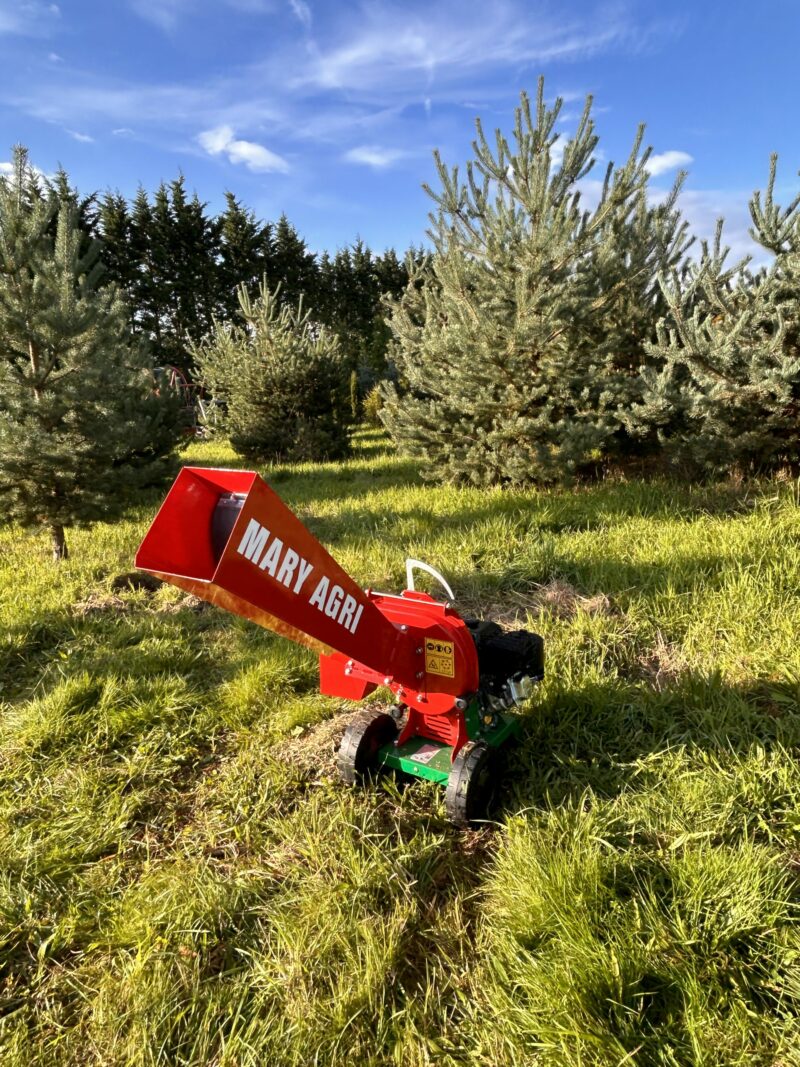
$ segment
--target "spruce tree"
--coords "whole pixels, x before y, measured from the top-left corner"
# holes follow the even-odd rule
[[[102,272],[97,241],[85,250],[75,205],[51,187],[41,187],[29,164],[26,150],[18,146],[14,152],[13,173],[0,179],[0,497],[5,515],[25,525],[44,525],[50,530],[54,560],[68,556],[64,528],[118,515],[136,490],[163,477],[180,434],[174,397],[158,395],[142,351],[131,347],[127,313],[115,286],[97,288]]]
[[[641,152],[643,129],[639,129],[627,162],[617,170],[609,163],[596,208],[585,209],[579,186],[591,169],[597,141],[588,98],[575,134],[565,145],[561,161],[553,159],[562,100],[548,108],[541,79],[534,107],[523,92],[516,116],[512,147],[499,129],[492,148],[478,120],[473,160],[467,164],[466,181],[435,156],[442,190],[427,189],[438,209],[431,215],[433,252],[423,269],[415,271],[403,298],[394,306],[390,322],[401,387],[388,386],[382,419],[401,448],[424,457],[429,475],[486,484],[562,477],[587,468],[615,449],[622,424],[619,408],[627,385],[636,377],[629,367],[633,354],[617,352],[620,339],[604,348],[597,343],[597,325],[607,308],[619,303],[625,286],[635,284],[648,292],[661,265],[679,260],[685,237],[671,205],[660,227],[644,206],[649,150]],[[634,257],[618,248],[636,225],[637,211],[642,220],[641,246]]]
[[[295,461],[340,458],[349,450],[350,403],[348,378],[344,370],[337,337],[324,327],[312,323],[301,302],[294,308],[280,302],[278,291],[271,291],[264,279],[258,297],[253,301],[245,285],[239,290],[242,325],[216,323],[213,332],[193,350],[203,386],[219,401],[223,415],[216,422],[215,429],[228,435],[234,449],[246,459],[258,461]]]

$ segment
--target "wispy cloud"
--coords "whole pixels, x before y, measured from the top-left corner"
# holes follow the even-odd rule
[[[92,136],[75,130],[67,129],[66,132],[75,140],[82,143],[93,143],[94,139]]]
[[[385,169],[409,155],[405,150],[381,147],[372,145],[362,145],[353,148],[344,153],[342,158],[347,162],[369,166],[374,169]]]
[[[137,15],[164,31],[171,31],[176,27],[180,18],[188,7],[187,0],[130,0],[130,6]]]
[[[312,22],[312,13],[309,4],[304,0],[289,0],[290,6],[294,14],[306,29],[310,29]]]
[[[201,5],[200,0],[128,0],[129,5],[136,15],[167,33],[174,31],[182,20],[188,17],[197,15]],[[276,0],[224,0],[225,5],[246,14],[255,15],[272,13],[276,6]],[[304,7],[308,7],[303,0],[297,0]],[[212,3],[205,5],[210,9]]]
[[[40,37],[48,35],[56,25],[61,13],[58,4],[42,2],[38,0],[0,0],[0,34]]]
[[[112,134],[115,136],[123,136],[121,137],[131,136],[134,134],[134,130],[129,127],[119,127],[112,130]]]
[[[94,117],[109,119],[123,125],[132,120],[157,124],[188,124],[195,121],[198,113],[205,114],[212,112],[219,102],[219,92],[215,87],[172,84],[134,84],[107,80],[89,76],[81,77],[72,72],[69,79],[55,79],[50,83],[38,82],[22,90],[11,100],[34,117],[56,122],[75,123]]]
[[[235,138],[233,128],[227,125],[223,125],[201,132],[197,138],[198,143],[212,156],[224,154],[232,164],[242,164],[250,170],[257,172],[274,172],[287,173],[290,168],[289,163],[282,157],[258,143]]]
[[[477,0],[447,0],[416,11],[407,6],[376,3],[359,9],[357,22],[347,25],[339,40],[316,50],[312,63],[296,77],[323,88],[367,89],[393,81],[405,88],[413,80],[418,87],[420,76],[431,81],[464,80],[482,69],[511,64],[523,65],[555,60],[575,60],[618,45],[638,46],[641,35],[626,18],[610,14],[598,22],[549,17],[541,11],[504,0],[488,5]]]
[[[689,154],[683,151],[675,150],[670,150],[659,154],[651,155],[645,167],[652,178],[668,172],[677,168],[685,166],[693,162],[693,157]]]
[[[419,143],[419,133],[409,136],[408,116],[414,108],[434,121],[447,121],[441,108],[479,99],[484,114],[502,101],[505,115],[508,108],[507,84],[499,84],[498,73],[513,70],[518,84],[533,83],[539,62],[549,59],[576,60],[599,51],[640,48],[649,31],[634,26],[622,6],[608,14],[563,17],[518,0],[412,0],[401,5],[391,0],[370,0],[355,6],[343,5],[318,28],[325,12],[312,10],[308,0],[223,0],[225,7],[242,9],[255,17],[268,14],[277,33],[268,35],[263,56],[257,63],[228,66],[225,72],[171,82],[118,77],[49,64],[46,76],[0,84],[0,103],[72,130],[101,124],[116,130],[136,129],[137,138],[172,147],[198,141],[197,132],[231,131],[217,155],[251,169],[287,171],[283,145],[310,142],[330,146],[339,155],[348,144],[347,161],[380,170],[398,163],[407,153],[403,146]],[[211,0],[125,0],[131,10],[172,36],[182,17],[209,16]],[[234,130],[260,130],[256,141],[237,140]]]

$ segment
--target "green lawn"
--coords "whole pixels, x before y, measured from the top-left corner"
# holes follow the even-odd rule
[[[466,611],[480,606],[545,636],[548,677],[526,709],[498,824],[464,834],[446,824],[442,792],[428,783],[349,793],[332,777],[332,755],[347,718],[342,702],[319,696],[312,654],[165,586],[155,593],[114,589],[158,504],[157,496],[123,522],[71,533],[72,560],[54,567],[46,536],[5,526],[0,529],[0,1054],[1,1065],[414,1065],[800,1065],[800,768],[800,492],[792,481],[691,488],[672,483],[609,482],[577,491],[509,492],[430,487],[412,463],[387,451],[378,433],[365,431],[351,462],[275,469],[265,476],[360,583],[399,591],[407,555],[427,560],[447,575]],[[242,466],[223,445],[196,444],[186,462]]]

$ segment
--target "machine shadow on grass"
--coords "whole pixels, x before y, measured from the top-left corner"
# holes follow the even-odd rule
[[[717,676],[688,671],[659,690],[642,680],[635,682],[616,677],[554,692],[538,707],[535,697],[524,714],[518,743],[509,754],[509,788],[503,794],[502,807],[505,812],[530,806],[536,808],[574,803],[588,791],[608,800],[636,786],[642,760],[680,749],[713,757],[744,756],[758,748],[766,752],[800,746],[800,682],[761,681],[731,686]]]

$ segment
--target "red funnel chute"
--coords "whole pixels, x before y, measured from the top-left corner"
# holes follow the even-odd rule
[[[181,471],[138,550],[135,566],[326,655],[334,650],[380,673],[386,673],[388,664],[402,663],[409,658],[410,636],[391,622],[255,472],[185,467]]]

